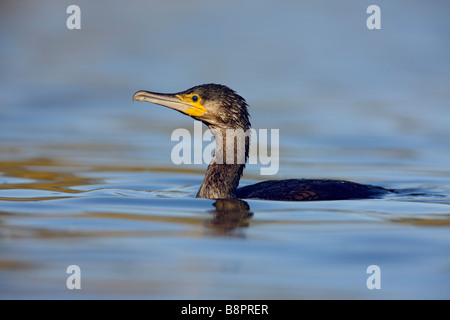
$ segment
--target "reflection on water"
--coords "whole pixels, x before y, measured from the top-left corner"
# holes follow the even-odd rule
[[[2,1],[0,5],[0,60],[2,64],[0,95],[0,298],[11,298],[291,299],[310,298],[450,298],[450,162],[449,89],[450,59],[448,1],[377,1],[382,11],[382,30],[370,31],[365,28],[366,4],[341,1],[266,3],[248,1],[238,7],[232,2],[130,1],[105,8],[104,4],[85,0],[76,1],[82,12],[82,29],[75,32],[65,28],[66,8],[49,1]],[[171,133],[178,128],[192,129],[192,120],[161,107],[131,103],[132,94],[140,88],[171,92],[209,82],[225,83],[247,99],[254,129],[280,129],[280,169],[276,177],[259,175],[260,165],[247,165],[241,185],[274,178],[338,178],[403,191],[380,199],[294,203],[280,201],[195,199],[207,165],[175,165],[169,160],[172,148]],[[82,289],[76,292],[66,289],[67,265],[78,264],[82,272]],[[382,269],[382,290],[368,290],[366,267],[375,264]]]
[[[248,200],[210,200],[193,198],[204,174],[152,171],[137,167],[107,168],[66,164],[41,158],[22,162],[1,162],[2,175],[0,222],[1,248],[0,271],[9,276],[0,279],[2,298],[13,297],[29,298],[80,297],[208,298],[212,296],[224,298],[274,298],[298,298],[317,297],[340,298],[379,298],[363,287],[366,266],[379,263],[384,273],[383,283],[394,287],[382,297],[416,297],[414,287],[434,289],[432,296],[445,297],[448,293],[447,282],[435,283],[437,279],[449,277],[445,267],[448,261],[449,196],[414,199],[409,196],[374,200],[328,201],[301,203]],[[76,296],[65,288],[65,268],[73,263],[79,265],[83,273],[82,292]],[[404,279],[423,274],[430,268],[437,270],[421,278],[414,284],[404,283]],[[330,282],[330,275],[337,273],[340,277]],[[402,261],[413,268],[405,270]]]
[[[67,194],[81,192],[73,188],[74,187],[93,183],[92,179],[82,178],[71,172],[64,167],[60,167],[53,161],[49,159],[31,159],[27,161],[0,161],[0,169],[3,174],[4,183],[0,185],[1,195],[0,199],[13,201],[48,200],[68,197]],[[55,194],[54,196],[41,197],[32,195],[40,193],[44,195]],[[5,196],[9,193],[15,196],[9,197]],[[55,196],[60,193],[61,196]]]
[[[216,200],[214,203],[215,210],[209,211],[214,217],[210,220],[206,221],[206,225],[212,229],[216,232],[222,234],[227,234],[231,231],[239,227],[249,227],[249,220],[253,215],[247,202],[237,199],[230,199],[228,200]]]

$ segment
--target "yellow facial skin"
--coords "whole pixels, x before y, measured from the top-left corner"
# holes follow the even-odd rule
[[[202,106],[200,96],[196,94],[187,94],[185,95],[177,95],[178,98],[183,101],[188,103],[193,106],[192,107],[184,111],[187,114],[191,116],[196,117],[200,116],[205,113],[206,113],[206,109]]]

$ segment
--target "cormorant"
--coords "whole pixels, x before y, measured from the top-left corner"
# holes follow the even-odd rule
[[[250,199],[254,198],[272,200],[302,201],[323,200],[334,200],[374,198],[387,194],[390,190],[380,187],[361,184],[343,180],[313,179],[270,180],[238,188],[239,181],[242,175],[249,152],[249,137],[245,135],[245,143],[242,149],[238,148],[238,138],[232,137],[234,156],[227,157],[227,136],[232,132],[245,132],[251,127],[246,100],[227,86],[216,84],[205,84],[194,87],[182,92],[172,94],[158,93],[141,90],[135,93],[132,100],[145,101],[161,105],[178,111],[206,124],[214,135],[216,142],[216,150],[211,162],[208,167],[202,184],[197,194],[197,198],[222,199]]]

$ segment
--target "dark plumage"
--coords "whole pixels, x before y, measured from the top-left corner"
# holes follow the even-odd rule
[[[249,137],[244,133],[251,127],[246,100],[226,86],[215,84],[207,84],[194,87],[185,91],[173,94],[164,94],[145,91],[139,91],[134,94],[133,100],[146,101],[162,105],[178,111],[204,123],[210,128],[216,139],[216,150],[213,158],[207,169],[203,182],[197,194],[198,198],[223,199],[239,198],[243,199],[254,198],[272,200],[301,201],[357,199],[379,197],[388,193],[388,189],[341,180],[315,179],[294,179],[265,181],[237,189],[249,152]],[[227,155],[226,142],[228,138],[233,144],[234,154]],[[239,132],[238,138],[232,136],[233,132]],[[243,146],[239,144],[240,137],[244,142]]]
[[[329,200],[362,199],[367,198],[374,198],[379,197],[387,193],[386,189],[379,187],[360,184],[343,180],[313,179],[288,179],[286,180],[275,180],[265,181],[237,189],[236,193],[236,197],[245,199],[256,198],[271,200],[300,201]]]

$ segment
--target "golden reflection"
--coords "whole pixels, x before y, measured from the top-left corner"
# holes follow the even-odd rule
[[[450,226],[450,215],[440,215],[439,218],[407,218],[391,219],[390,221],[395,223],[399,223],[412,225],[421,226],[428,226],[437,227],[441,226],[446,227]]]
[[[0,200],[13,201],[37,201],[70,198],[75,194],[85,192],[77,189],[76,187],[103,183],[97,179],[85,177],[79,173],[106,171],[148,171],[148,168],[134,167],[89,166],[72,164],[45,158],[37,158],[19,161],[0,161],[0,195],[2,190],[12,190],[0,196]],[[229,233],[233,230],[240,227],[248,227],[249,221],[253,214],[250,210],[248,203],[237,199],[218,200],[213,203],[214,209],[207,211],[208,218],[196,215],[189,217],[183,216],[179,217],[173,216],[136,214],[111,212],[94,212],[72,215],[61,215],[60,218],[103,218],[163,222],[171,224],[181,224],[199,227],[190,230],[191,236],[204,236],[205,227],[214,233],[223,234]],[[99,237],[117,236],[119,232],[106,232],[102,230],[89,231],[87,235],[83,229],[79,232],[70,232],[36,228],[9,227],[2,229],[8,233],[1,236],[33,238],[87,237],[101,236]],[[149,171],[174,171],[173,169],[153,168]],[[33,214],[34,218],[41,217],[45,219],[46,215],[38,214]],[[59,194],[45,194],[45,190]],[[0,212],[1,217],[9,214],[6,212]],[[140,236],[149,235],[148,233],[142,233],[138,232]],[[50,218],[60,216],[51,214]],[[42,196],[37,192],[43,191]],[[182,169],[183,173],[189,171]]]
[[[86,165],[55,161],[47,158],[35,158],[33,159],[14,161],[0,161],[0,190],[36,190],[63,193],[67,193],[65,195],[35,196],[12,196],[10,197],[0,196],[0,200],[15,201],[29,201],[48,200],[68,198],[72,197],[70,194],[82,193],[86,191],[76,189],[76,187],[103,183],[95,178],[82,177],[79,173],[102,172],[143,172],[147,171],[154,172],[187,173],[199,173],[203,171],[199,170],[194,170],[174,168],[165,168],[163,167],[153,168],[134,166]],[[6,180],[1,178],[6,176]]]
[[[60,164],[48,159],[39,158],[22,161],[0,161],[0,171],[5,177],[23,179],[29,180],[29,182],[7,183],[0,184],[0,189],[10,189],[41,190],[57,192],[72,193],[76,193],[83,192],[70,188],[82,185],[91,184],[95,181],[90,178],[84,178],[68,171],[71,166]],[[65,197],[48,197],[16,197],[0,198],[2,200],[18,201],[59,199]]]
[[[28,263],[17,261],[8,260],[4,259],[0,259],[0,270],[14,270],[27,269],[31,269],[36,268],[36,265],[32,263]]]

